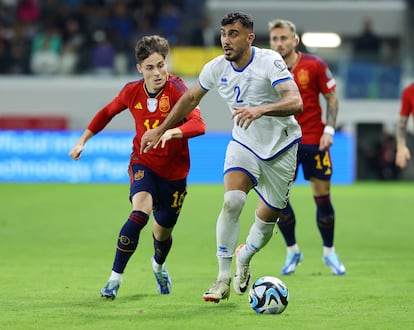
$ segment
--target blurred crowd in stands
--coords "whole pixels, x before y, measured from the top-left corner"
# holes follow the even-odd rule
[[[26,75],[30,74],[43,75],[102,74],[111,75],[134,74],[135,70],[134,45],[143,35],[154,34],[161,34],[169,40],[171,46],[210,46],[219,44],[219,37],[210,23],[206,10],[206,0],[0,0],[0,74]],[[353,84],[347,93],[347,97],[397,97],[399,70],[398,39],[387,40],[377,35],[368,17],[362,24],[361,34],[352,40],[354,55],[346,72],[345,80],[359,81],[361,85]],[[268,35],[256,36],[256,43],[260,46],[268,46]],[[378,85],[379,78],[384,76],[391,77],[383,81],[390,82],[391,87]],[[332,70],[338,76],[337,63],[329,63]]]
[[[205,0],[10,0],[0,0],[0,74],[68,74],[81,74],[85,73],[102,74],[127,74],[134,69],[135,61],[133,49],[136,42],[141,36],[156,33],[167,37],[171,45],[202,46],[208,43],[206,35],[208,21],[204,12]]]

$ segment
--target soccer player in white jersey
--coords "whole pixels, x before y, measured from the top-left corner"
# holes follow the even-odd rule
[[[250,276],[250,262],[254,254],[264,247],[270,239],[281,210],[285,208],[296,167],[297,145],[301,138],[301,130],[293,115],[302,112],[302,101],[297,86],[281,56],[272,50],[262,49],[252,46],[255,37],[252,18],[245,14],[236,12],[225,15],[221,22],[221,43],[224,54],[213,59],[204,66],[197,81],[178,101],[168,116],[160,126],[146,132],[141,139],[141,153],[157,147],[163,132],[192,111],[209,90],[216,89],[222,98],[227,102],[233,122],[232,137],[227,148],[224,167],[224,199],[222,208],[217,220],[216,231],[218,270],[217,279],[203,295],[204,300],[218,303],[221,299],[228,299],[230,294],[231,266],[238,242],[239,230],[239,217],[244,206],[248,192],[254,189],[259,196],[253,222],[245,242],[236,251],[236,268],[233,280],[234,291],[238,294],[244,294],[248,287]]]

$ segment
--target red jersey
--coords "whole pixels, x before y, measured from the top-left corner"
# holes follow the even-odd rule
[[[333,76],[326,63],[318,57],[314,55],[298,52],[298,60],[290,70],[299,89],[303,102],[303,112],[295,116],[302,129],[302,139],[301,144],[319,144],[325,125],[322,116],[322,110],[319,98],[321,94],[326,94],[336,89],[336,83]]]
[[[414,119],[414,83],[404,89],[401,98],[401,103],[400,116],[409,117],[411,113],[413,117],[413,121]]]
[[[111,120],[115,116],[128,108],[135,121],[136,134],[133,140],[133,145],[130,164],[141,164],[146,166],[164,179],[172,181],[183,179],[187,177],[190,166],[190,161],[188,143],[188,138],[204,134],[206,127],[198,108],[194,109],[184,120],[178,123],[175,127],[179,127],[183,135],[182,139],[174,138],[166,142],[164,149],[160,145],[146,153],[140,154],[140,143],[142,135],[148,130],[156,127],[160,125],[168,115],[175,104],[184,92],[188,89],[184,81],[180,78],[170,74],[163,89],[154,96],[150,97],[145,88],[143,79],[135,82],[128,82],[116,97],[96,114],[88,126],[89,130],[96,134],[102,130]]]

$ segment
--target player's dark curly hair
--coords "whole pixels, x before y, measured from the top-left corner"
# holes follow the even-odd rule
[[[250,15],[239,12],[232,12],[227,14],[222,18],[221,22],[221,26],[224,26],[229,24],[233,24],[237,22],[238,22],[245,28],[253,32],[254,27],[254,23],[252,18]]]
[[[169,45],[168,40],[158,35],[152,35],[150,36],[145,36],[139,40],[136,44],[135,49],[135,56],[138,64],[140,64],[147,58],[154,53],[158,53],[162,55],[165,59],[169,52]]]

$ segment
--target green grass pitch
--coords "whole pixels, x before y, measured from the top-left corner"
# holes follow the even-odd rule
[[[81,184],[1,184],[0,233],[0,329],[212,329],[405,329],[414,328],[414,198],[414,187],[412,183],[372,183],[332,187],[332,196],[336,212],[336,227],[335,246],[348,271],[344,277],[334,277],[322,262],[322,246],[315,222],[315,210],[309,186],[293,186],[291,199],[297,215],[297,237],[305,257],[303,263],[291,277],[279,275],[286,254],[282,236],[276,233],[268,245],[253,258],[252,265],[252,279],[267,275],[279,276],[286,284],[290,292],[290,302],[284,313],[279,315],[257,315],[250,309],[247,296],[236,296],[233,291],[229,300],[216,304],[202,301],[202,293],[216,277],[217,267],[215,252],[215,221],[221,207],[223,188],[219,185],[190,185],[179,222],[174,233],[174,243],[167,264],[173,283],[172,293],[166,297],[157,294],[150,264],[152,253],[150,224],[142,231],[139,248],[126,269],[124,281],[115,301],[103,301],[98,293],[106,282],[111,270],[117,235],[121,226],[129,214],[128,185]],[[241,218],[240,244],[244,241],[251,223],[257,196],[251,192]]]

